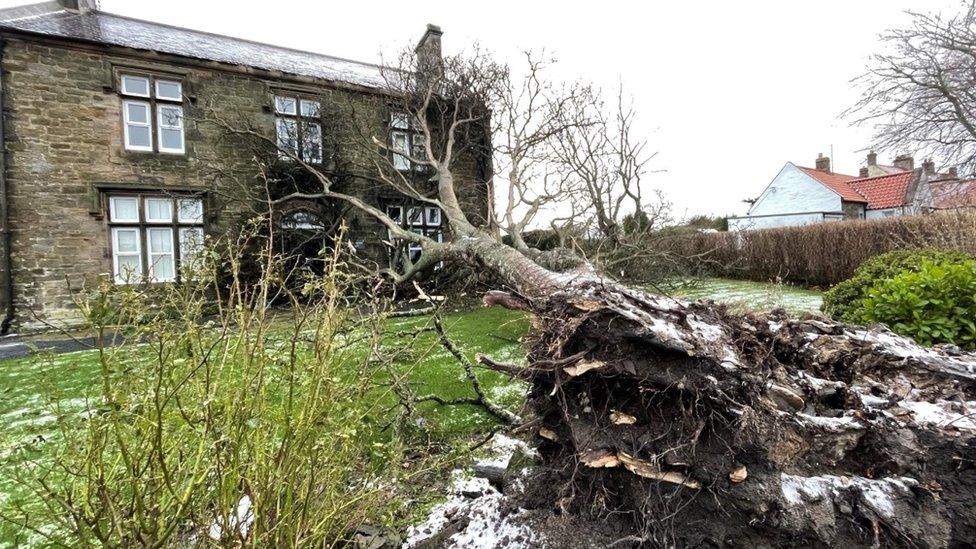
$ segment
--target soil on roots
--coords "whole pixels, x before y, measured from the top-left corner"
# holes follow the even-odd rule
[[[679,302],[608,284],[580,284],[527,307],[537,316],[536,337],[523,375],[533,382],[528,402],[534,412],[544,465],[519,501],[522,506],[585,519],[625,521],[631,531],[619,539],[622,545],[715,546],[965,546],[976,541],[976,421],[971,420],[976,404],[972,368],[976,358],[950,350],[927,351],[880,328],[869,331],[814,317],[790,319],[781,311],[737,317],[720,306]]]

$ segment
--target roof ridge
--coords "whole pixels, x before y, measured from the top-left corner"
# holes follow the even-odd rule
[[[234,40],[251,44],[289,51],[302,54],[319,56],[338,61],[348,62],[380,69],[385,68],[378,64],[341,57],[333,55],[285,46],[224,34],[216,33],[188,27],[182,27],[177,25],[133,17],[112,12],[97,10],[91,10],[83,14],[71,14],[83,17],[88,14],[96,13],[101,15],[119,18],[137,22],[206,35],[219,38]]]

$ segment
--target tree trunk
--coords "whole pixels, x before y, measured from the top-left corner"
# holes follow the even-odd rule
[[[649,545],[706,546],[964,546],[976,542],[976,414],[976,356],[953,349],[927,350],[882,328],[857,328],[815,318],[789,319],[782,312],[737,316],[719,306],[685,302],[647,294],[589,276],[578,277],[546,271],[513,249],[483,242],[469,250],[511,282],[519,295],[491,293],[485,303],[526,310],[535,315],[537,331],[527,367],[519,370],[482,358],[484,364],[531,381],[530,406],[540,423],[539,438],[546,466],[535,482],[548,488],[547,506],[583,516],[624,515],[632,519],[637,539]]]

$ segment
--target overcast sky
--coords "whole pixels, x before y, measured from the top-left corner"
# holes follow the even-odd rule
[[[217,0],[101,0],[104,11],[371,62],[416,42],[429,21],[443,27],[445,53],[454,53],[477,42],[515,64],[522,49],[544,49],[558,55],[561,74],[568,78],[585,78],[612,90],[621,79],[639,109],[640,127],[657,154],[653,168],[667,171],[649,177],[649,185],[662,189],[676,205],[676,214],[741,214],[747,209],[741,200],[757,196],[786,161],[812,166],[818,153],[828,154],[833,146],[835,171],[856,174],[865,157],[861,150],[870,145],[868,128],[853,128],[838,115],[858,98],[849,81],[863,70],[868,56],[878,48],[878,33],[906,21],[905,10],[942,11],[955,9],[959,0],[678,1],[656,2],[608,1],[593,3],[494,0],[485,4],[453,1],[325,1],[277,0],[273,2]],[[888,164],[892,155],[882,153],[881,160]],[[0,0],[0,6],[24,2]]]

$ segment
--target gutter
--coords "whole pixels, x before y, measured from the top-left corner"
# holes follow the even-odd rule
[[[11,251],[11,230],[9,224],[8,188],[6,174],[6,147],[4,127],[3,96],[3,55],[6,42],[4,38],[0,37],[0,225],[1,229],[3,254],[0,258],[0,270],[3,274],[3,299],[5,303],[5,315],[0,324],[0,335],[6,335],[9,331],[15,315]]]

